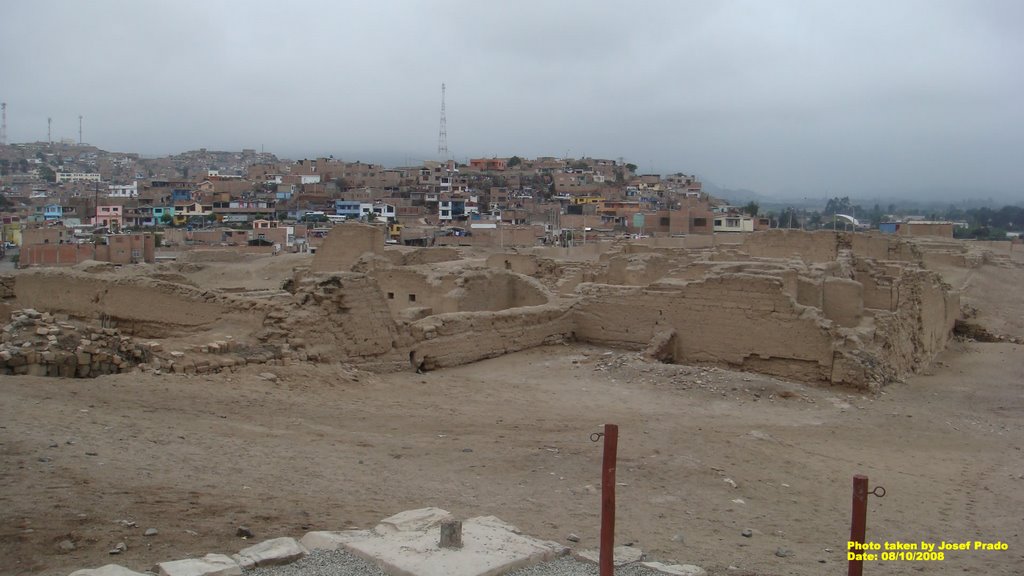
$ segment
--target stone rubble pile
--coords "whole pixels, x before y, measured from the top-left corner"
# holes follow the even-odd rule
[[[56,315],[31,309],[13,310],[9,321],[0,332],[0,374],[88,378],[106,374],[114,374],[129,371],[137,364],[149,360],[151,353],[148,346],[138,344],[114,328],[101,328],[70,320],[67,315]]]

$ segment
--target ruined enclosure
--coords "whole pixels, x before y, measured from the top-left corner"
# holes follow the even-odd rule
[[[7,311],[26,308],[98,324],[127,337],[162,342],[125,365],[184,372],[215,371],[245,363],[344,362],[377,370],[431,369],[467,363],[545,344],[572,340],[642,351],[663,362],[716,364],[803,381],[869,387],[899,379],[926,366],[947,343],[960,312],[959,295],[927,266],[930,261],[967,268],[985,262],[986,255],[964,250],[960,245],[859,234],[774,231],[728,238],[728,243],[691,242],[687,239],[653,239],[648,243],[596,244],[565,259],[548,249],[478,256],[451,249],[384,249],[379,229],[363,225],[337,226],[315,258],[295,268],[281,290],[203,289],[186,280],[188,263],[127,277],[109,269],[85,266],[61,271],[32,270],[1,279],[0,305]],[[18,350],[10,350],[2,370],[26,374],[30,363]],[[59,352],[85,352],[89,346],[65,342]]]

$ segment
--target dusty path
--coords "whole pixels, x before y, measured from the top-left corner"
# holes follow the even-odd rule
[[[845,573],[851,475],[862,472],[890,493],[869,506],[869,535],[875,540],[1001,540],[1010,546],[1006,552],[956,552],[940,565],[917,563],[872,564],[870,574],[948,573],[1017,574],[1024,559],[1024,419],[1024,350],[1011,344],[955,344],[934,371],[872,397],[784,382],[758,375],[644,363],[632,354],[580,346],[549,347],[429,374],[366,375],[328,367],[277,367],[277,383],[258,378],[256,369],[211,376],[124,375],[85,381],[3,376],[0,385],[0,574],[66,574],[77,568],[115,561],[142,570],[156,562],[216,551],[233,552],[246,544],[234,536],[238,524],[250,525],[260,538],[371,524],[402,509],[435,505],[465,516],[494,514],[537,536],[563,541],[570,531],[582,536],[581,547],[595,547],[598,535],[600,448],[586,437],[607,421],[621,425],[617,541],[637,543],[653,559],[695,563],[722,575],[730,565],[769,574],[811,575]],[[112,558],[107,551],[122,540],[128,553]],[[62,553],[59,542],[73,540],[77,549]],[[160,530],[154,538],[141,535],[150,526]],[[775,556],[781,547],[793,555]]]

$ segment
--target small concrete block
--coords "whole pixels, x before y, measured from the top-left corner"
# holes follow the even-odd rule
[[[429,507],[401,512],[383,520],[375,527],[374,531],[380,534],[385,534],[401,532],[423,531],[438,525],[443,521],[455,519],[448,511],[434,507]]]
[[[643,553],[641,549],[635,547],[625,546],[618,546],[613,549],[613,565],[620,566],[640,561],[642,558]],[[595,563],[599,563],[600,557],[599,550],[583,550],[576,554],[578,558]]]
[[[265,566],[287,564],[293,562],[306,555],[308,551],[293,538],[287,537],[281,537],[262,542],[239,551],[239,557],[251,559],[257,566]]]
[[[682,565],[677,564],[667,565],[660,562],[642,562],[641,565],[660,573],[676,576],[706,576],[707,572],[699,566],[686,564]]]
[[[83,569],[73,572],[68,576],[146,576],[146,574],[134,571],[119,565],[109,564],[99,568],[91,569]]]
[[[308,550],[335,550],[347,543],[365,539],[374,536],[374,533],[368,530],[350,530],[346,531],[313,531],[308,533],[300,540],[300,544]]]
[[[200,559],[188,559],[165,562],[157,564],[152,570],[160,576],[241,576],[242,568],[231,558],[222,554],[208,554]]]

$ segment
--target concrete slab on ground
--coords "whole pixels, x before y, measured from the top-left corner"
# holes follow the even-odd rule
[[[517,528],[493,516],[471,518],[462,523],[462,547],[457,549],[440,548],[440,521],[452,518],[448,512],[437,509],[404,512],[383,521],[373,531],[311,532],[302,539],[302,544],[309,549],[336,549],[340,547],[379,566],[393,576],[493,576],[511,570],[551,560],[568,552],[567,548],[555,542],[538,540],[521,534]]]

